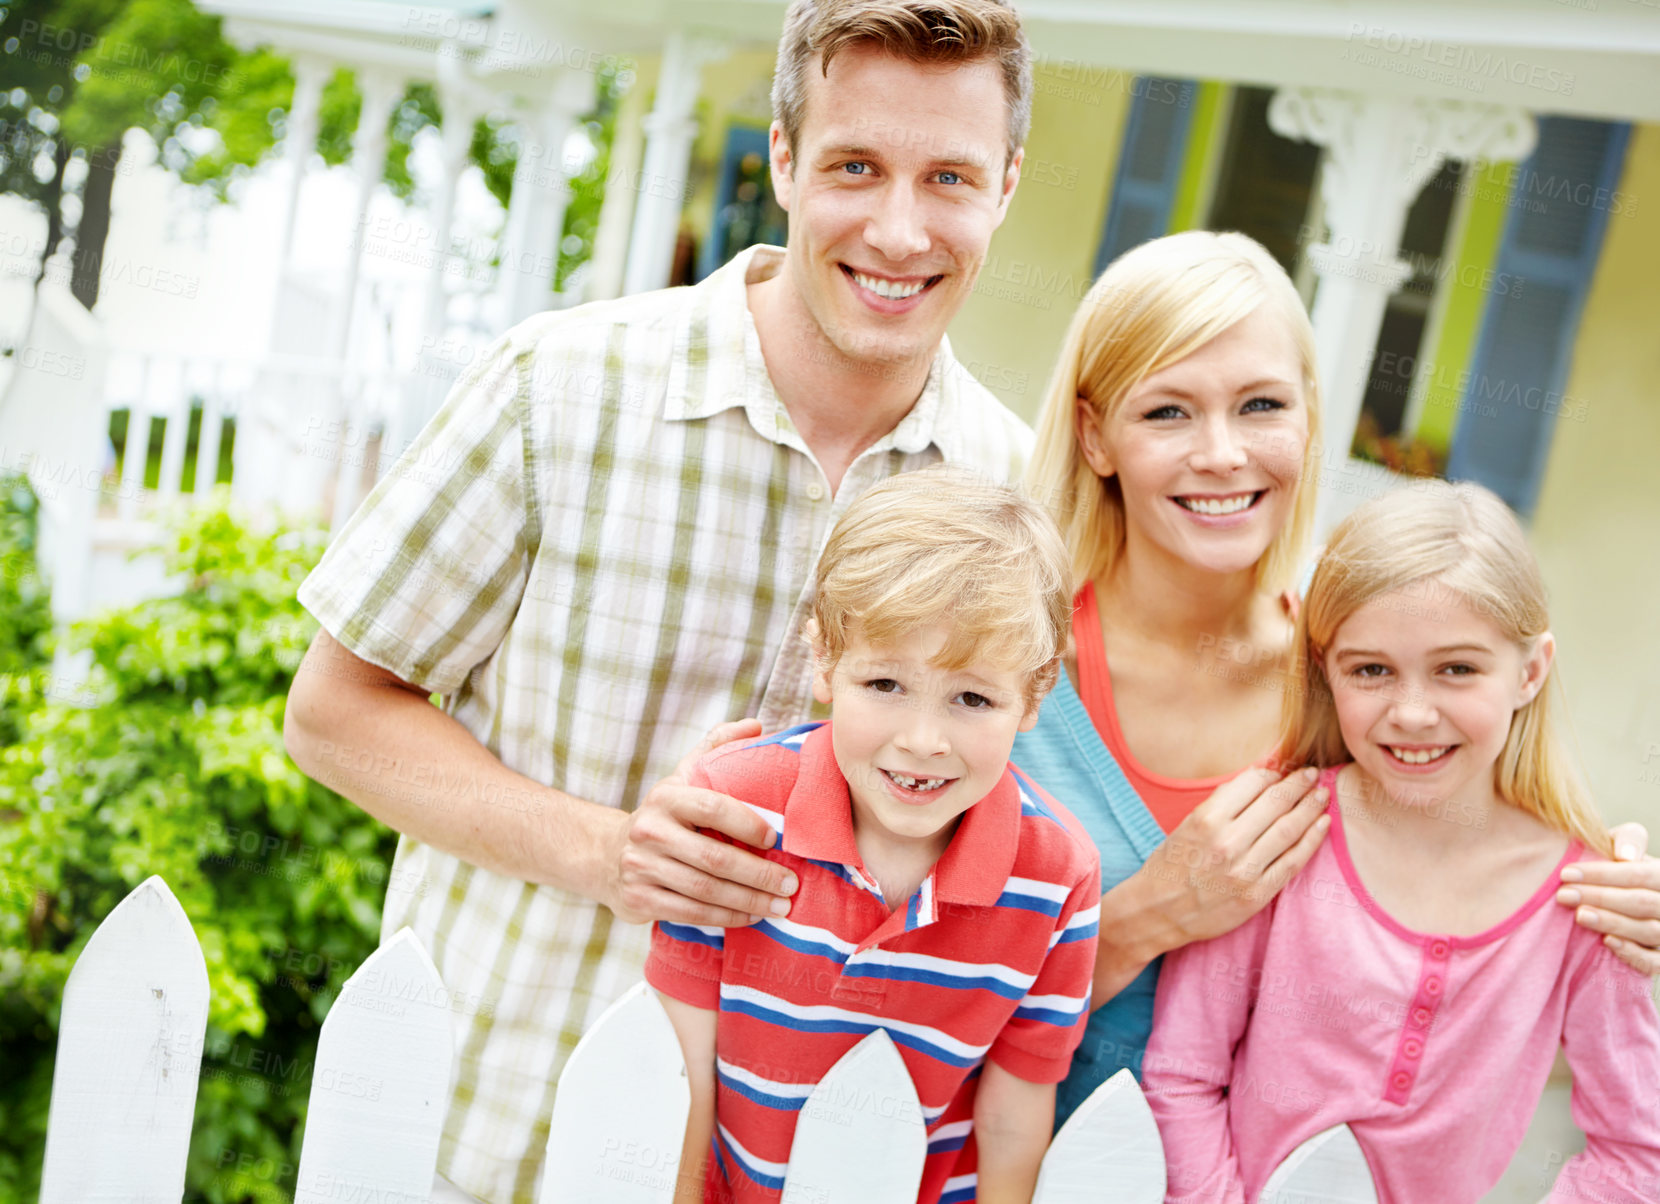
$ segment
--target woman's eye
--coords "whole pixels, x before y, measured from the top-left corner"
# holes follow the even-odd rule
[[[1164,405],[1151,410],[1144,414],[1144,420],[1167,420],[1181,417],[1183,413],[1179,407],[1174,405]]]
[[[958,696],[961,703],[971,709],[987,709],[995,706],[992,700],[980,694],[973,692],[964,692]]]
[[[1258,397],[1248,400],[1242,408],[1243,412],[1271,412],[1287,408],[1285,403],[1277,399],[1266,397]]]

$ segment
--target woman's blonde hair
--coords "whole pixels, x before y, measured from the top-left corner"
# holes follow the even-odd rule
[[[1261,245],[1243,234],[1190,231],[1151,240],[1121,255],[1102,274],[1083,299],[1068,329],[1038,422],[1035,453],[1025,480],[1030,493],[1050,506],[1066,538],[1075,585],[1108,574],[1121,556],[1126,536],[1122,492],[1117,477],[1100,478],[1084,457],[1076,433],[1076,409],[1081,399],[1101,418],[1109,418],[1142,380],[1182,360],[1263,306],[1281,321],[1297,349],[1307,416],[1309,450],[1320,445],[1320,408],[1312,329],[1304,306],[1283,269]],[[1312,530],[1317,489],[1308,472],[1298,474],[1290,517],[1270,544],[1258,566],[1258,586],[1277,592],[1293,586]]]
[[[1043,509],[1014,489],[964,468],[940,465],[891,477],[855,499],[831,532],[817,567],[810,634],[822,665],[832,669],[854,635],[876,644],[890,643],[937,622],[949,623],[952,633],[936,659],[941,668],[956,670],[985,659],[1025,675],[1029,705],[1036,706],[1054,684],[1070,627],[1071,599],[1064,548],[1055,525]]]
[[[1548,629],[1546,593],[1537,562],[1515,517],[1497,496],[1477,484],[1424,480],[1397,489],[1358,508],[1336,528],[1316,568],[1298,618],[1284,703],[1280,758],[1291,765],[1333,765],[1348,759],[1323,661],[1341,625],[1359,609],[1378,598],[1405,590],[1432,622],[1436,606],[1465,605],[1482,615],[1529,656]],[[1548,678],[1533,699],[1515,711],[1493,778],[1500,798],[1593,848],[1608,853],[1608,832],[1577,777],[1552,720],[1554,681]]]

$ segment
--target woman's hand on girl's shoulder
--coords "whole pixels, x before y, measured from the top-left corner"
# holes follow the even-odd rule
[[[1323,840],[1331,822],[1324,814],[1329,795],[1324,787],[1316,788],[1317,770],[1305,769],[1283,776],[1269,769],[1253,766],[1219,787],[1170,834],[1140,871],[1152,905],[1169,926],[1168,949],[1228,933],[1258,912],[1305,866]]]
[[[1615,861],[1581,861],[1562,869],[1563,887],[1557,892],[1557,903],[1576,908],[1576,923],[1604,934],[1604,943],[1625,962],[1648,976],[1660,974],[1660,859],[1645,855],[1650,836],[1641,824],[1629,823],[1613,829]]]

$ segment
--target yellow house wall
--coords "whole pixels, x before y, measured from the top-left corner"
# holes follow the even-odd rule
[[[1030,423],[1035,418],[1052,365],[1073,311],[1089,286],[1129,101],[1131,76],[1099,72],[1081,73],[1065,65],[1039,63],[1035,72],[1033,115],[1022,178],[1009,214],[994,239],[974,292],[948,331],[955,352],[988,388]]]
[[[1629,204],[1610,216],[1574,352],[1566,392],[1583,403],[1584,418],[1558,422],[1531,533],[1551,592],[1553,626],[1559,642],[1559,669],[1588,776],[1601,811],[1612,823],[1638,819],[1647,825],[1660,852],[1660,500],[1660,475],[1654,463],[1660,445],[1660,340],[1655,339],[1660,303],[1660,126],[1642,125],[1634,127],[1620,189]]]

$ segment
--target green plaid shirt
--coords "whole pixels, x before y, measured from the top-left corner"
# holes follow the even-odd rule
[[[447,710],[512,770],[586,800],[628,809],[718,722],[750,714],[773,730],[815,715],[803,625],[814,562],[831,526],[856,496],[884,477],[947,459],[1017,480],[1031,447],[1031,432],[961,368],[944,342],[914,409],[851,465],[835,497],[775,393],[762,358],[744,286],[778,272],[783,252],[763,247],[746,252],[697,286],[628,297],[528,319],[497,342],[359,509],[299,591],[300,601],[353,653],[445,698]],[[587,1026],[642,974],[650,927],[625,924],[588,898],[499,876],[403,836],[384,901],[382,941],[408,925],[423,939],[450,993],[459,1059],[438,1168],[455,1184],[494,1204],[534,1200],[559,1071]],[[486,795],[457,775],[451,785],[487,818],[490,805],[535,809],[538,800]],[[445,766],[388,766],[386,787],[447,780]]]

